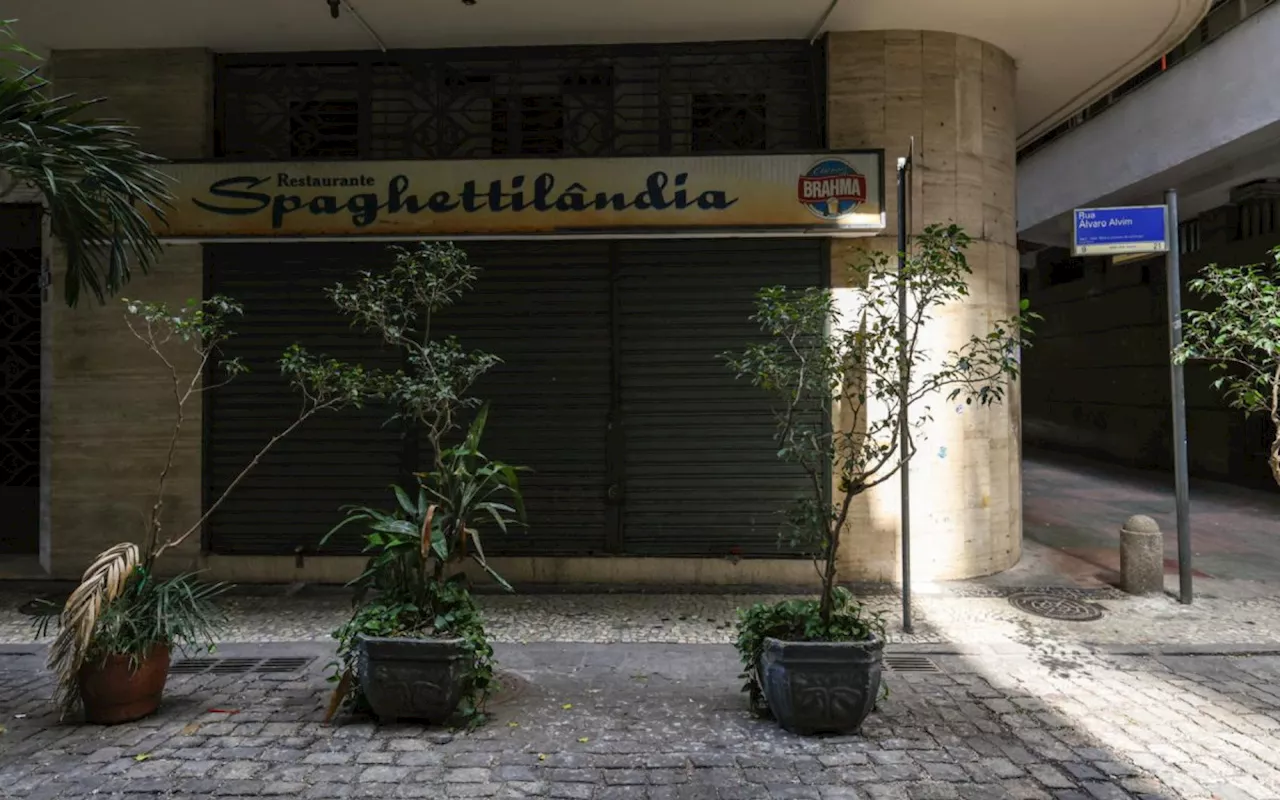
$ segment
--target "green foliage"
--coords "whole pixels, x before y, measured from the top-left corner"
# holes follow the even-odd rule
[[[334,410],[347,407],[361,408],[367,400],[378,395],[376,389],[371,392],[371,385],[376,386],[377,374],[371,376],[363,366],[319,355],[314,355],[296,342],[285,350],[279,361],[281,371],[292,387],[304,397],[304,408],[327,409]]]
[[[491,577],[510,592],[511,586],[490,567],[484,554],[479,525],[491,523],[505,534],[512,523],[524,524],[525,515],[518,474],[526,469],[490,459],[478,449],[489,411],[487,405],[478,414],[462,443],[443,451],[438,469],[419,476],[423,489],[429,495],[436,513],[431,535],[430,549],[437,562],[437,578],[445,565],[470,557]]]
[[[159,256],[160,245],[149,224],[148,214],[163,218],[163,208],[171,200],[165,176],[157,169],[162,160],[138,147],[132,128],[116,122],[88,118],[86,113],[102,100],[75,100],[68,96],[49,96],[50,84],[32,68],[19,71],[0,70],[0,171],[6,182],[0,189],[0,199],[22,185],[32,187],[43,197],[53,232],[65,248],[67,264],[64,292],[65,301],[74,307],[86,288],[100,301],[119,290],[131,278],[131,261],[146,272]],[[31,57],[13,38],[12,21],[0,22],[1,49]]]
[[[338,284],[328,292],[335,305],[354,322],[402,351],[404,367],[392,373],[369,373],[364,376],[366,394],[387,400],[394,409],[393,416],[424,436],[432,453],[433,469],[419,475],[416,497],[394,485],[397,507],[389,512],[367,507],[348,507],[344,518],[324,539],[351,525],[363,530],[369,560],[356,582],[355,610],[351,621],[334,634],[340,643],[332,714],[340,702],[356,708],[362,707],[354,651],[358,635],[462,637],[473,655],[469,683],[461,711],[471,725],[483,720],[483,705],[492,684],[492,652],[485,639],[482,621],[469,592],[464,565],[472,560],[508,591],[512,587],[487,563],[480,530],[489,524],[503,532],[525,518],[517,468],[487,457],[479,448],[487,417],[487,406],[478,410],[462,443],[446,447],[445,438],[459,426],[464,413],[481,405],[470,393],[473,384],[500,360],[492,354],[464,349],[454,337],[437,338],[432,335],[433,316],[455,304],[474,284],[478,270],[470,264],[463,251],[449,243],[423,243],[412,249],[393,248],[393,265],[382,273],[362,272],[353,286]]]
[[[465,350],[454,337],[433,338],[431,330],[432,316],[456,303],[474,284],[479,270],[470,264],[463,251],[452,244],[427,242],[414,249],[393,247],[393,265],[383,273],[362,272],[354,285],[337,284],[328,292],[335,305],[357,325],[379,334],[384,341],[403,350],[405,367],[393,373],[378,376],[376,390],[396,408],[395,417],[421,429],[438,457],[444,437],[458,426],[460,411],[478,406],[479,400],[468,395],[473,383],[501,360],[489,353]]]
[[[222,346],[236,334],[229,327],[232,319],[243,315],[243,307],[232,299],[222,295],[215,295],[202,301],[191,298],[181,308],[171,309],[167,304],[126,298],[121,298],[126,314],[126,323],[135,335],[168,363],[170,359],[161,350],[171,344],[180,344],[200,356],[202,366],[219,353]],[[238,359],[219,359],[216,364],[225,377],[229,379],[248,370]]]
[[[463,442],[442,452],[440,469],[418,475],[420,484],[415,498],[399,486],[392,486],[398,507],[388,512],[364,506],[347,506],[346,515],[325,537],[321,546],[338,531],[354,525],[365,531],[366,552],[371,553],[364,572],[355,581],[358,602],[369,590],[398,597],[429,599],[432,585],[458,579],[466,561],[471,559],[508,591],[512,587],[488,565],[482,545],[481,526],[491,524],[505,533],[512,524],[524,524],[523,502],[518,475],[524,469],[487,458],[478,448],[487,417],[487,406],[473,422]]]
[[[824,621],[820,611],[820,600],[815,598],[797,598],[774,603],[758,603],[740,612],[736,644],[744,669],[741,677],[746,680],[743,691],[749,692],[752,708],[762,712],[767,708],[757,670],[766,639],[772,638],[783,641],[826,642],[866,641],[877,637],[885,639],[885,625],[882,612],[871,612],[843,587],[835,587],[832,591],[833,602],[829,620]]]
[[[936,310],[967,297],[970,271],[965,254],[971,239],[958,227],[933,225],[915,239],[899,271],[896,254],[871,252],[853,270],[849,304],[826,288],[767,287],[759,293],[754,318],[768,340],[724,357],[735,374],[774,395],[778,457],[801,467],[809,479],[807,490],[785,514],[784,535],[807,548],[822,564],[822,625],[830,626],[835,603],[836,557],[852,499],[897,474],[916,452],[912,433],[929,419],[928,399],[940,395],[982,405],[1002,402],[1007,385],[1019,375],[1019,342],[1035,315],[1023,311],[938,359],[923,349],[920,336]],[[907,418],[907,450],[900,452],[903,410]],[[843,497],[830,502],[831,475]],[[906,304],[900,308],[900,292],[905,292]],[[900,323],[900,311],[905,312],[905,328]]]
[[[1192,309],[1184,313],[1183,342],[1173,355],[1176,362],[1206,361],[1217,375],[1213,386],[1223,392],[1230,405],[1249,414],[1266,413],[1275,429],[1269,459],[1275,481],[1280,484],[1280,246],[1271,251],[1272,263],[1230,267],[1209,265],[1189,284],[1189,288],[1208,303],[1208,309]]]
[[[101,663],[110,655],[128,655],[136,667],[158,643],[185,651],[198,650],[212,651],[217,637],[228,625],[227,617],[216,600],[227,588],[224,584],[199,583],[194,574],[186,574],[166,579],[158,579],[147,565],[138,565],[130,577],[124,592],[101,610],[94,626],[90,647],[85,655],[85,663]],[[49,603],[46,611],[35,619],[36,634],[42,637],[58,622],[62,606]]]
[[[303,400],[296,419],[267,443],[193,525],[176,538],[160,546],[161,520],[166,484],[175,454],[176,441],[185,421],[185,408],[192,396],[223,386],[249,370],[239,359],[223,357],[222,348],[235,334],[231,327],[233,320],[243,315],[243,307],[228,296],[216,295],[203,300],[189,299],[184,306],[176,309],[162,303],[123,298],[126,324],[133,335],[151,351],[168,371],[175,408],[172,434],[150,518],[143,553],[149,561],[193,534],[272,447],[317,412],[362,406],[368,397],[377,395],[378,376],[367,374],[363,367],[312,354],[297,343],[286,349],[279,361],[282,374]],[[207,376],[216,372],[218,381],[206,384]]]
[[[392,589],[380,595],[376,601],[358,605],[351,619],[333,633],[338,643],[337,661],[332,665],[336,670],[329,680],[337,682],[348,676],[354,687],[344,698],[348,710],[367,713],[367,703],[359,690],[357,648],[360,637],[395,637],[458,638],[462,640],[464,652],[470,656],[463,698],[458,714],[464,724],[472,728],[485,720],[485,703],[495,687],[493,652],[485,634],[483,620],[471,594],[461,580],[441,582],[428,581],[421,585],[422,594],[408,597]]]
[[[468,590],[465,562],[471,559],[509,592],[512,587],[490,567],[483,550],[481,528],[490,524],[502,531],[523,522],[524,513],[517,468],[488,458],[479,449],[487,414],[487,406],[477,416],[463,442],[442,452],[438,469],[418,476],[420,483],[416,497],[393,485],[397,507],[390,512],[363,506],[348,507],[346,516],[324,539],[353,524],[363,530],[368,558],[364,572],[352,583],[356,589],[355,610],[351,621],[334,633],[340,646],[335,681],[346,677],[353,690],[345,697],[349,708],[362,709],[354,647],[359,636],[461,637],[473,657],[461,712],[472,726],[484,720],[484,704],[493,681],[492,651],[485,637],[482,620]]]

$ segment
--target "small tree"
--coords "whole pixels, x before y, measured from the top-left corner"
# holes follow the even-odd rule
[[[452,448],[446,445],[446,437],[460,426],[462,415],[481,404],[470,392],[475,382],[501,359],[481,350],[467,351],[454,336],[436,337],[432,328],[435,316],[453,305],[473,287],[479,272],[462,250],[451,243],[423,243],[413,249],[392,247],[393,265],[384,272],[361,272],[354,285],[338,284],[328,291],[336,306],[353,321],[402,351],[405,366],[395,372],[371,375],[371,391],[388,400],[396,418],[423,434],[431,450],[433,470],[417,475],[422,485],[415,503],[401,487],[394,487],[400,510],[389,515],[367,507],[354,507],[335,531],[349,524],[393,526],[398,539],[376,536],[373,546],[383,552],[370,563],[370,579],[388,561],[408,557],[420,560],[415,569],[430,570],[436,584],[454,577],[465,559],[472,559],[507,589],[511,588],[488,566],[471,504],[496,492],[512,492],[518,507],[520,501],[518,480],[513,467],[486,459],[477,449],[488,413],[480,412],[465,441]],[[483,509],[504,531],[509,520],[503,515],[518,509],[502,506]],[[395,513],[406,514],[411,525],[391,525]]]
[[[93,656],[124,654],[142,660],[156,643],[210,643],[223,618],[211,602],[221,587],[198,586],[190,574],[157,581],[154,572],[159,557],[195,534],[256,465],[276,444],[317,413],[362,405],[367,392],[364,369],[310,354],[297,343],[285,351],[280,360],[281,371],[301,399],[295,418],[269,439],[204,512],[167,540],[161,532],[165,492],[190,399],[224,385],[247,370],[237,359],[220,359],[223,346],[234,335],[230,321],[242,314],[242,307],[225,296],[215,296],[203,301],[189,300],[183,309],[171,309],[166,304],[125,299],[125,322],[131,332],[164,367],[173,403],[172,429],[150,513],[146,520],[141,547],[131,541],[118,544],[100,554],[85,572],[80,583],[60,609],[54,605],[37,626],[41,634],[56,615],[60,631],[50,650],[48,662],[60,680],[54,699],[65,715],[77,703],[79,669]]]
[[[780,285],[760,291],[755,317],[769,340],[726,358],[737,375],[770,392],[775,397],[776,437],[779,458],[798,465],[808,477],[808,488],[787,512],[785,530],[793,541],[810,549],[818,560],[822,587],[818,613],[820,632],[831,629],[832,615],[840,600],[835,583],[838,552],[854,498],[893,477],[917,452],[912,433],[929,418],[928,400],[940,394],[986,405],[1002,401],[1007,383],[1019,376],[1018,347],[1028,317],[1020,315],[993,324],[986,335],[972,337],[966,345],[934,363],[921,344],[921,334],[936,310],[968,295],[969,268],[964,254],[971,240],[958,226],[929,226],[915,241],[900,272],[895,254],[869,253],[853,272],[858,289],[853,311],[841,310],[832,290],[819,288],[793,290]],[[906,282],[906,330],[899,328],[899,289]],[[903,407],[908,413],[906,453],[899,448]],[[832,475],[841,497],[829,498]]]
[[[413,249],[393,248],[394,263],[384,272],[362,272],[353,286],[339,284],[328,292],[338,308],[354,322],[403,352],[403,368],[371,378],[374,392],[391,403],[394,417],[422,434],[431,450],[432,469],[418,474],[416,492],[393,486],[397,506],[390,511],[355,505],[329,534],[353,525],[363,532],[369,557],[364,572],[355,580],[356,593],[353,617],[333,634],[339,643],[334,690],[326,717],[331,719],[340,707],[360,708],[366,705],[360,687],[358,648],[361,637],[440,637],[460,640],[466,656],[464,691],[459,713],[473,726],[484,719],[483,707],[493,684],[493,660],[482,619],[470,593],[465,566],[473,560],[507,591],[512,589],[492,568],[485,557],[480,528],[488,523],[505,532],[511,523],[524,520],[518,468],[489,458],[479,449],[488,407],[480,408],[461,442],[446,443],[468,412],[481,406],[471,387],[500,359],[481,350],[468,351],[452,336],[438,337],[432,327],[437,314],[454,304],[473,286],[479,271],[459,248],[447,243],[424,243]]]
[[[229,327],[233,319],[244,314],[241,306],[226,296],[216,295],[204,301],[188,300],[185,307],[174,311],[165,304],[125,299],[126,323],[131,333],[163,364],[173,402],[173,426],[147,527],[143,551],[151,562],[168,549],[179,546],[204,525],[243,480],[277,444],[317,413],[362,406],[369,390],[364,368],[311,354],[296,342],[283,353],[279,361],[281,372],[302,400],[293,419],[272,436],[195,521],[161,545],[165,490],[190,399],[221,387],[248,370],[237,358],[221,359],[223,346],[236,334]],[[205,383],[208,376],[215,377],[214,383]]]
[[[1246,415],[1260,413],[1268,416],[1273,432],[1269,453],[1269,465],[1276,483],[1280,485],[1280,246],[1271,250],[1272,263],[1230,267],[1209,265],[1189,285],[1190,289],[1212,305],[1208,310],[1189,310],[1184,313],[1183,343],[1172,353],[1176,362],[1203,361],[1219,374],[1212,384],[1222,392],[1232,407],[1242,410]]]

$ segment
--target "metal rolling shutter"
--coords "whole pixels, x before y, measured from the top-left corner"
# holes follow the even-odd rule
[[[223,293],[242,303],[246,315],[232,324],[237,336],[228,343],[226,355],[241,358],[252,371],[205,395],[207,505],[215,500],[264,443],[295,419],[299,400],[279,373],[278,358],[285,348],[298,341],[312,351],[390,369],[399,363],[399,354],[371,336],[352,329],[324,294],[323,289],[387,260],[385,246],[338,244],[220,245],[207,247],[209,293]],[[401,480],[405,444],[397,427],[384,425],[386,408],[371,408],[316,415],[275,447],[211,517],[207,531],[212,552],[229,554],[314,554],[323,535],[341,519],[340,507],[351,503],[386,507],[394,500],[388,485]],[[325,554],[359,552],[361,542],[354,531],[329,541]]]
[[[718,355],[760,338],[759,328],[750,320],[756,291],[766,285],[812,286],[826,283],[825,243],[817,240],[783,239],[641,240],[620,242],[618,273],[621,415],[625,444],[623,534],[624,552],[635,555],[779,557],[794,554],[778,544],[779,512],[806,486],[799,468],[779,462],[772,438],[774,427],[767,395],[733,376]]]
[[[441,331],[456,334],[465,347],[488,350],[504,359],[474,387],[476,394],[491,405],[482,448],[491,457],[532,469],[521,477],[529,520],[528,530],[515,529],[505,538],[492,533],[485,542],[488,554],[587,555],[605,552],[609,526],[606,512],[607,472],[607,428],[610,406],[610,281],[609,244],[601,241],[460,243],[482,272],[476,286],[459,307],[442,314]],[[425,448],[421,460],[429,464],[430,455]]]

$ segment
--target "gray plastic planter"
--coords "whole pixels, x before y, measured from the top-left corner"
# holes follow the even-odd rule
[[[437,724],[446,722],[456,711],[464,690],[469,656],[463,649],[463,639],[428,639],[361,637],[358,647],[358,670],[362,690],[379,722],[390,724],[402,719],[419,720]]]
[[[770,638],[766,639],[759,667],[760,682],[770,710],[777,721],[787,731],[802,735],[829,733],[847,734],[857,732],[875,706],[880,690],[884,641],[877,637],[866,641],[829,643],[785,642]]]

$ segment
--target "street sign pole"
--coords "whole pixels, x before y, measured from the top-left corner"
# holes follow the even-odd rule
[[[909,364],[907,358],[908,337],[907,324],[907,311],[908,293],[905,275],[908,228],[907,211],[907,176],[911,166],[911,157],[898,159],[897,171],[898,205],[898,317],[900,388],[898,431],[899,443],[901,508],[900,513],[901,535],[903,632],[913,634],[913,622],[911,588],[911,549],[910,478],[907,460],[910,445],[909,412],[907,400],[910,390]]]
[[[1174,362],[1172,355],[1182,343],[1181,287],[1177,197],[1176,191],[1170,190],[1165,193],[1165,205],[1075,209],[1074,213],[1073,256],[1118,256],[1165,253],[1167,265],[1167,290],[1170,348],[1177,537],[1181,604],[1191,604],[1193,599],[1186,411],[1184,373],[1182,366]]]
[[[1171,359],[1171,376],[1177,537],[1180,591],[1179,598],[1182,604],[1191,604],[1193,600],[1188,456],[1184,370],[1182,365]],[[1176,351],[1182,343],[1182,324],[1180,258],[1178,235],[1178,205],[1176,189],[1165,192],[1167,212],[1166,230],[1168,239],[1167,262],[1167,290],[1170,342],[1170,353]]]

